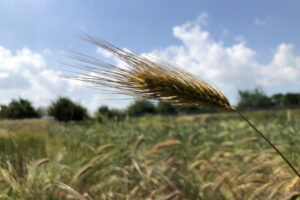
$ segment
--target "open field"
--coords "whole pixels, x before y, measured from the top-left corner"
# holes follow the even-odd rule
[[[141,118],[129,119],[122,122],[112,122],[101,124],[95,122],[75,123],[64,124],[49,120],[0,121],[0,199],[37,199],[41,200],[58,199],[146,199],[151,200],[192,199],[212,199],[216,200],[227,199],[263,199],[296,199],[300,192],[300,181],[274,151],[260,138],[234,113],[171,117],[155,116],[145,116]],[[246,113],[250,120],[280,148],[296,167],[300,171],[300,110],[284,110]]]

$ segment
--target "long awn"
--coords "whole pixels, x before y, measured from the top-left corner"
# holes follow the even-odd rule
[[[64,76],[64,77],[81,81],[92,83],[95,88],[106,87],[115,89],[117,94],[121,94],[148,99],[162,101],[173,105],[194,106],[204,109],[209,109],[223,111],[235,111],[241,118],[247,122],[249,126],[273,148],[282,158],[288,165],[296,175],[300,178],[300,174],[291,163],[277,147],[262,133],[240,112],[235,107],[231,106],[228,100],[224,94],[210,85],[204,80],[193,75],[176,66],[165,61],[156,59],[149,56],[139,55],[130,52],[117,47],[103,40],[96,39],[84,33],[81,38],[106,50],[119,58],[130,66],[126,68],[118,67],[89,56],[73,52],[69,57],[76,59],[80,64],[71,65],[84,72],[76,71],[77,76]]]

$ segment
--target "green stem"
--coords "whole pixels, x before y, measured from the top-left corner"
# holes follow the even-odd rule
[[[299,173],[286,157],[284,155],[269,139],[254,126],[243,114],[236,109],[233,110],[238,113],[240,117],[248,123],[248,125],[249,125],[255,130],[257,134],[261,137],[275,150],[277,154],[281,156],[283,160],[287,163],[294,173],[300,178],[300,174]]]

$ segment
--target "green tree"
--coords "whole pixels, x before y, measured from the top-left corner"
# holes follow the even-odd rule
[[[146,114],[154,114],[156,113],[156,109],[155,107],[150,101],[146,100],[135,100],[131,105],[130,104],[126,110],[126,113],[130,116],[140,116]]]
[[[243,90],[245,91],[240,90],[239,93],[239,98],[238,107],[241,108],[266,108],[271,107],[274,105],[271,100],[261,89],[257,88],[253,89],[255,90]]]
[[[158,110],[156,111],[160,114],[175,114],[177,113],[176,108],[176,107],[170,104],[163,102],[159,102],[156,109]]]
[[[190,114],[197,113],[201,112],[201,109],[195,106],[177,106],[176,109],[178,113],[185,114]]]
[[[99,114],[108,117],[106,118],[111,118],[112,117],[112,113],[110,109],[109,110],[108,106],[104,106],[106,105],[99,107],[98,112]]]
[[[39,117],[38,113],[34,107],[32,105],[30,101],[20,98],[21,99],[11,101],[8,106],[2,105],[1,108],[0,113],[0,117],[6,119],[18,119],[31,118],[35,118]]]
[[[109,109],[109,107],[108,107],[104,105],[104,106],[99,107],[98,111],[96,113],[96,117],[99,122],[102,122],[106,120],[112,120],[112,119],[116,120],[120,120],[124,118],[124,115],[122,111],[115,109]]]
[[[0,119],[5,119],[7,115],[6,112],[7,114],[7,108],[9,108],[5,105],[0,105]]]
[[[65,97],[61,97],[54,101],[53,101],[48,109],[48,113],[56,119],[60,121],[70,121],[72,120],[76,121],[85,120],[83,119],[87,118],[87,111],[85,108],[78,104]]]
[[[280,93],[276,93],[278,94],[275,94],[271,96],[271,101],[274,106],[278,107],[283,106],[282,102],[284,95]]]
[[[298,93],[288,93],[284,95],[283,96],[281,100],[283,101],[281,102],[283,106],[291,106],[300,105],[300,94]]]

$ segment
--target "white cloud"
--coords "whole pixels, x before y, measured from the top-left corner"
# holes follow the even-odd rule
[[[256,51],[247,46],[246,39],[241,35],[235,37],[235,43],[229,46],[222,45],[224,42],[215,40],[208,31],[204,28],[207,24],[208,15],[204,13],[195,20],[173,28],[173,35],[183,43],[180,45],[172,45],[159,50],[155,50],[144,54],[151,54],[165,59],[172,63],[176,64],[207,81],[215,86],[225,93],[234,104],[237,100],[237,93],[238,89],[251,89],[258,86],[262,87],[269,93],[269,91],[278,92],[296,91],[299,89],[296,86],[300,84],[300,57],[294,54],[292,45],[284,44],[280,44],[274,53],[273,59],[267,64],[263,64],[258,61],[256,57]],[[113,60],[116,65],[124,66],[124,62],[120,61],[113,56],[98,49],[97,52]]]
[[[267,20],[260,19],[256,18],[256,20],[255,18],[253,22],[255,25],[259,25],[262,26],[267,25]]]
[[[292,45],[284,44],[280,44],[274,54],[272,62],[263,68],[261,72],[264,79],[259,80],[259,81],[262,85],[267,86],[288,85],[286,84],[295,85],[299,85],[300,83],[300,57],[293,54],[293,47]]]
[[[212,37],[208,31],[203,28],[203,20],[201,23],[197,22],[188,22],[182,25],[173,28],[173,35],[181,41],[183,45],[177,45],[169,46],[161,50],[154,50],[152,53],[180,66],[189,71],[204,78],[217,87],[222,91],[235,103],[237,91],[239,89],[253,88],[257,86],[263,86],[267,91],[285,92],[289,90],[296,90],[296,85],[300,85],[300,57],[292,53],[293,47],[287,44],[280,44],[277,49],[271,62],[267,64],[261,64],[256,57],[256,51],[247,46],[244,37],[240,36],[236,37],[236,43],[230,46],[224,46],[222,41],[217,41]]]
[[[205,29],[207,24],[207,14],[203,14],[195,20],[173,28],[173,36],[183,42],[179,45],[171,45],[159,50],[155,50],[145,53],[145,55],[150,54],[161,57],[207,80],[222,91],[230,98],[231,102],[235,102],[238,89],[251,89],[257,86],[262,86],[268,93],[275,92],[299,91],[298,87],[300,84],[300,57],[293,52],[293,46],[289,44],[279,44],[275,51],[272,59],[269,63],[265,64],[260,63],[256,57],[257,52],[249,47],[247,45],[245,38],[241,36],[237,36],[234,44],[226,46],[223,41],[219,41],[213,38],[208,30]],[[9,102],[13,98],[21,97],[30,99],[36,106],[41,105],[46,105],[58,96],[66,96],[70,97],[74,100],[79,101],[85,106],[94,111],[99,106],[105,104],[111,107],[120,108],[125,107],[130,101],[117,101],[127,97],[108,94],[101,91],[87,89],[80,86],[85,84],[61,78],[57,75],[58,72],[48,67],[43,52],[41,54],[35,53],[27,48],[22,49],[14,53],[7,48],[0,46],[0,104]],[[110,54],[97,48],[98,53],[104,56],[104,60],[119,66],[125,67],[124,62],[117,60]]]
[[[97,53],[102,56],[104,57],[104,61],[108,63],[115,65],[113,66],[119,66],[117,67],[123,68],[125,69],[129,67],[127,63],[122,60],[118,59],[118,57],[112,54],[112,53],[105,50],[99,47],[96,49],[96,53]],[[128,52],[131,52],[131,50],[126,48],[124,48],[122,49]]]
[[[83,100],[88,102],[91,97],[86,89],[79,87],[77,82],[59,77],[58,72],[48,68],[46,61],[42,54],[34,53],[29,49],[25,48],[15,53],[11,52],[9,49],[0,46],[0,104],[6,104],[13,98],[17,98],[22,97],[31,100],[35,106],[44,106],[49,104],[53,100],[59,96],[67,96],[72,98],[73,100],[78,101]],[[89,108],[94,110],[94,107],[89,106]]]
[[[96,50],[97,53],[105,57],[106,58],[112,58],[113,56],[113,54],[107,51],[102,48],[98,47]]]

